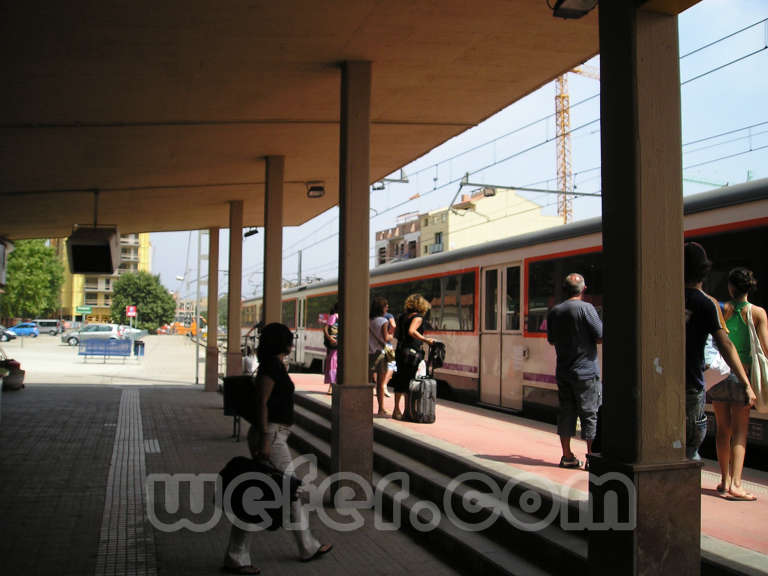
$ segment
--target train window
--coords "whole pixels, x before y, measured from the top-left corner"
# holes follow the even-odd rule
[[[324,295],[311,297],[307,298],[306,319],[306,328],[322,329],[323,326],[321,325],[319,320],[320,314],[329,314],[331,307],[338,301],[338,295],[335,293]]]
[[[498,328],[497,323],[498,287],[498,269],[485,270],[484,318],[484,325],[483,330],[488,331],[494,331]]]
[[[591,252],[567,257],[535,261],[529,263],[528,272],[528,307],[526,321],[527,332],[542,333],[546,332],[546,315],[553,306],[564,300],[562,285],[564,278],[570,273],[576,272],[584,276],[587,287],[584,300],[593,304],[602,319],[603,291],[602,252]]]
[[[287,300],[282,302],[281,317],[281,322],[287,326],[293,331],[296,327],[296,300]]]
[[[413,293],[421,294],[431,305],[431,309],[426,319],[426,329],[446,331],[474,331],[475,291],[475,272],[469,272],[438,277],[415,280],[389,285],[373,287],[371,291],[371,298],[379,296],[387,298],[390,308],[390,312],[397,317],[402,313],[406,298]]]
[[[520,266],[515,266],[506,268],[506,293],[505,316],[505,330],[520,330]]]
[[[757,290],[749,295],[750,302],[765,308],[768,304],[768,260],[763,255],[762,251],[768,244],[768,227],[762,227],[731,231],[714,235],[686,238],[700,243],[704,248],[713,264],[712,269],[702,288],[709,294],[721,301],[730,299],[727,280],[730,270],[737,267],[745,267],[752,270],[758,282]]]

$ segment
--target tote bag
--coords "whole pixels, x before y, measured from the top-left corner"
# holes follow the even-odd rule
[[[758,412],[764,413],[768,413],[768,361],[762,349],[754,324],[750,305],[747,310],[747,317],[750,336],[752,360],[751,377],[750,383],[757,398],[755,406]]]

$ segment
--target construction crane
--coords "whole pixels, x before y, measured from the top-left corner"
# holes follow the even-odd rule
[[[563,223],[570,223],[573,218],[573,179],[571,159],[570,112],[567,73],[557,78],[556,83],[555,109],[557,148],[557,186],[559,191],[558,198],[558,215],[563,217]],[[570,72],[599,80],[599,70],[591,67],[581,66],[571,70]]]

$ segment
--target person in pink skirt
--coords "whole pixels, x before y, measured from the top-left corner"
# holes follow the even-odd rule
[[[338,302],[332,306],[326,323],[323,328],[326,351],[324,381],[328,386],[328,395],[332,394],[333,385],[337,382],[338,354],[339,320],[338,307]]]

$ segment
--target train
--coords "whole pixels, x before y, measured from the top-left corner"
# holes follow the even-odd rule
[[[391,312],[397,316],[410,293],[421,293],[433,306],[426,321],[426,334],[446,343],[446,363],[434,373],[439,383],[439,395],[457,401],[544,418],[556,412],[555,349],[547,343],[545,320],[548,310],[563,299],[561,282],[567,273],[577,271],[585,277],[588,288],[585,297],[603,315],[603,278],[601,221],[598,217],[474,246],[379,266],[370,271],[370,298],[381,295],[388,299]],[[705,291],[721,300],[728,299],[727,276],[730,269],[742,265],[754,271],[759,283],[757,292],[750,295],[750,302],[768,308],[768,260],[762,251],[768,247],[768,178],[688,196],[684,200],[684,237],[702,243],[714,265],[704,287]],[[282,321],[298,334],[291,361],[299,369],[319,369],[325,355],[321,319],[338,299],[335,279],[283,291]],[[768,446],[768,416],[752,410],[749,432],[750,445]],[[245,331],[261,317],[261,298],[243,301],[241,321]]]

